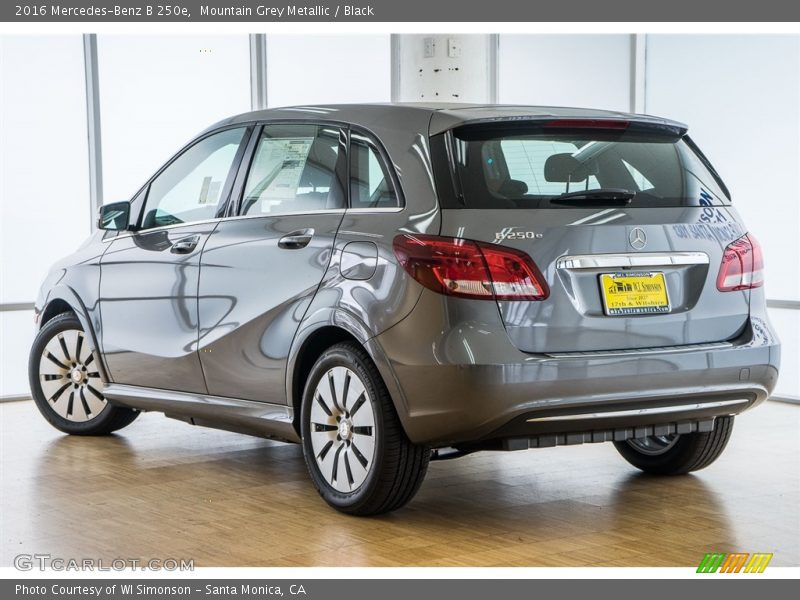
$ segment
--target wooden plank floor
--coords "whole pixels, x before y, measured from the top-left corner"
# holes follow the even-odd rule
[[[406,509],[380,518],[362,519],[338,514],[325,505],[310,485],[299,447],[186,425],[153,413],[145,415],[115,436],[103,438],[68,437],[49,427],[30,402],[0,403],[0,518],[1,566],[9,566],[19,553],[48,553],[59,557],[194,558],[196,566],[380,566],[403,565],[456,566],[694,566],[707,551],[775,552],[772,565],[800,566],[800,406],[770,402],[739,419],[726,454],[712,467],[693,476],[656,478],[640,475],[607,444],[505,453],[483,453],[433,464],[419,494]]]

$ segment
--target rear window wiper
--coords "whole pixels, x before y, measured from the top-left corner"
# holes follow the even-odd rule
[[[550,199],[550,203],[559,204],[585,204],[594,206],[600,204],[611,206],[624,206],[629,204],[636,195],[636,192],[620,188],[599,188],[601,189],[583,190],[565,193]]]

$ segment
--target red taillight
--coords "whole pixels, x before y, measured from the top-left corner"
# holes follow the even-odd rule
[[[728,245],[724,250],[722,261],[717,279],[717,289],[724,292],[756,288],[762,286],[764,281],[763,272],[763,257],[761,247],[752,234],[747,234]]]
[[[587,129],[625,130],[629,127],[629,122],[624,120],[600,119],[558,119],[544,123],[544,127],[549,128]]]
[[[545,300],[549,294],[549,289],[537,266],[527,254],[516,250],[489,244],[456,238],[409,234],[401,234],[394,238],[394,251],[400,263],[413,278],[429,289],[447,295],[476,299],[519,300]]]

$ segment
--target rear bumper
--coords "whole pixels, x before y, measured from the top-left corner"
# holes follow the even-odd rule
[[[488,313],[479,318],[466,301],[455,302],[426,292],[413,312],[405,320],[369,342],[410,440],[435,446],[449,446],[504,441],[502,446],[522,447],[639,437],[657,432],[685,432],[709,427],[716,416],[740,413],[766,400],[776,384],[779,362],[779,343],[764,315],[752,316],[748,327],[737,339],[721,344],[615,352],[548,355],[522,353],[511,344],[501,322]]]

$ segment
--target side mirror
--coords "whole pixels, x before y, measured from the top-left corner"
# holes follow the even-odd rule
[[[98,223],[97,225],[99,229],[103,230],[120,231],[127,230],[129,226],[130,206],[130,202],[124,201],[122,202],[117,202],[105,205],[100,208]]]

